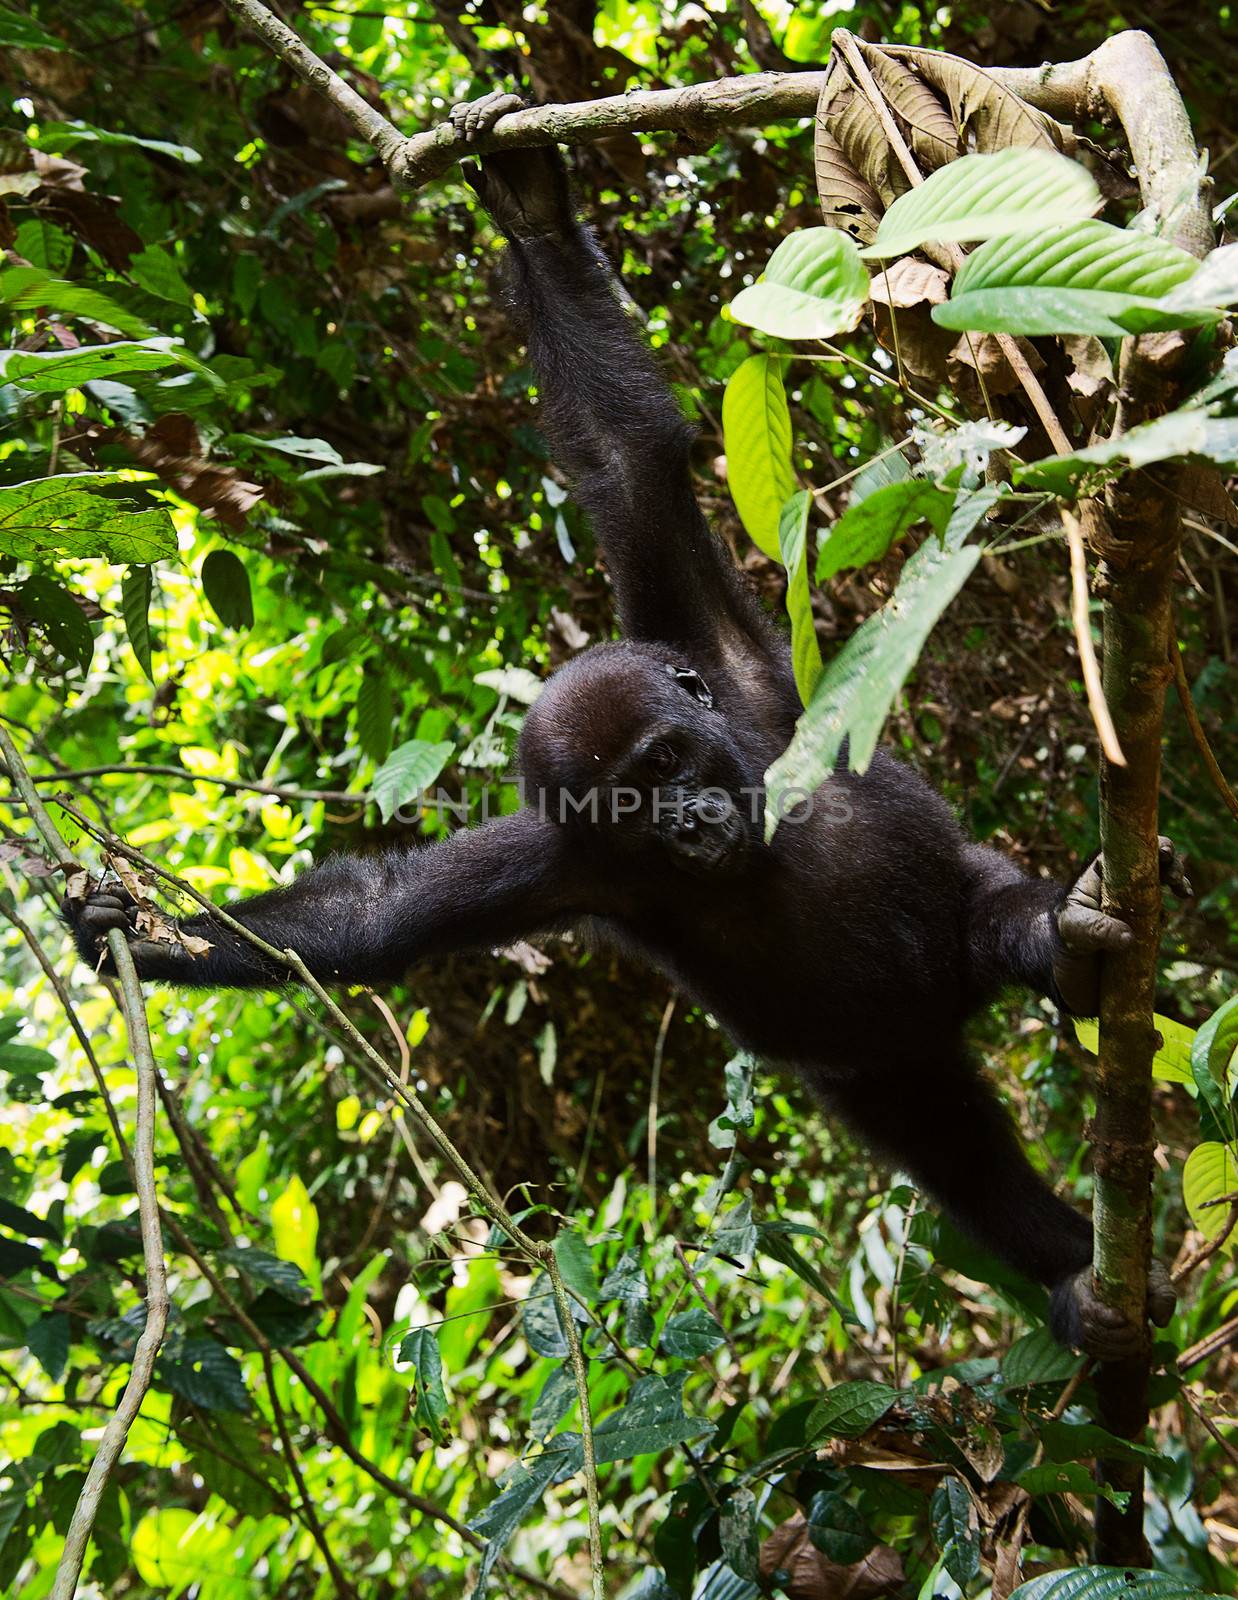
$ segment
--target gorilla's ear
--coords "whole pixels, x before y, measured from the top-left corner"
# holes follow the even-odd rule
[[[676,666],[667,662],[665,669],[667,674],[706,708],[712,708],[714,703],[713,695],[705,681],[698,672],[691,668]]]

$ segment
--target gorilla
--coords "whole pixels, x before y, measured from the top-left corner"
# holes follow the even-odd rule
[[[470,174],[481,201],[507,240],[507,298],[528,345],[546,434],[605,553],[623,638],[588,650],[555,673],[526,717],[519,745],[523,808],[428,846],[328,858],[287,887],[230,905],[230,914],[272,946],[294,949],[322,983],[395,982],[424,957],[571,928],[656,967],[762,1060],[789,1068],[878,1155],[910,1175],[970,1238],[1051,1291],[1051,1325],[1060,1339],[1110,1359],[1138,1350],[1144,1332],[1099,1302],[1092,1285],[1092,1228],[1034,1169],[962,1043],[965,1020],[1007,985],[1026,985],[1073,1014],[1095,1015],[1102,953],[1131,941],[1129,928],[1101,912],[1099,860],[1069,889],[1025,874],[993,850],[968,841],[945,802],[915,773],[882,751],[863,774],[840,769],[765,842],[762,777],[790,740],[800,709],[787,641],[749,592],[695,502],[689,465],[692,432],[632,328],[615,279],[588,228],[578,222],[558,150],[534,149],[487,155]],[[274,988],[287,979],[256,948],[206,913],[183,919],[182,931],[210,941],[206,953],[140,936],[125,892],[107,886],[65,907],[83,958],[99,964],[109,928],[126,928],[140,976],[184,985]],[[452,111],[457,133],[471,141],[521,102],[500,92]],[[1160,1324],[1173,1312],[1168,1277],[1154,1268],[1147,1311]],[[1161,851],[1167,882],[1181,877],[1168,840]]]

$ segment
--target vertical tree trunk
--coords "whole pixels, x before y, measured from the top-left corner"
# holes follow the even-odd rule
[[[1105,575],[1104,687],[1127,765],[1102,764],[1100,817],[1106,906],[1132,926],[1137,938],[1129,950],[1108,958],[1102,995],[1094,1125],[1096,1280],[1101,1297],[1143,1327],[1151,1248],[1151,1184],[1153,1144],[1151,1061],[1158,1040],[1152,1022],[1161,917],[1158,839],[1158,806],[1163,708],[1170,673],[1171,595],[1180,529],[1173,500],[1146,490],[1117,497]],[[1143,1473],[1135,1463],[1099,1462],[1103,1482],[1132,1496],[1124,1512],[1102,1497],[1096,1505],[1095,1558],[1112,1565],[1147,1565],[1149,1557],[1143,1534]],[[1150,1337],[1139,1358],[1101,1365],[1097,1379],[1102,1423],[1116,1435],[1135,1439],[1146,1427]]]

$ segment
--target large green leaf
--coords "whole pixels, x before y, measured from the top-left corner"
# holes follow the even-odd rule
[[[711,1353],[725,1343],[725,1335],[712,1314],[702,1306],[670,1316],[662,1330],[660,1346],[667,1355],[683,1359],[694,1359]]]
[[[777,247],[759,281],[741,291],[728,307],[732,319],[775,337],[794,340],[828,339],[857,327],[869,296],[869,278],[851,237],[833,228],[813,227],[791,234]]]
[[[126,474],[114,470],[54,475],[0,487],[0,554],[23,560],[53,554],[147,564],[175,554],[178,548],[175,529],[165,508],[141,508],[136,500],[112,497],[99,491],[126,481]]]
[[[160,370],[172,366],[201,364],[189,358],[180,342],[170,337],[157,337],[138,341],[130,340],[44,352],[0,352],[0,378],[30,392],[51,393],[79,387],[93,380],[112,380],[129,373]]]
[[[954,503],[954,494],[933,482],[920,479],[906,479],[878,489],[850,507],[834,526],[821,548],[816,569],[817,582],[826,581],[841,571],[858,568],[881,558],[894,542],[920,521],[927,521],[939,535],[947,526]]]
[[[149,616],[153,585],[151,568],[147,565],[135,564],[127,567],[122,577],[122,611],[130,644],[143,671],[150,681],[154,682],[152,655],[153,642]]]
[[[205,595],[220,621],[228,628],[239,629],[251,627],[254,620],[253,604],[249,578],[244,564],[232,550],[218,549],[208,553],[202,564],[200,575]]]
[[[62,317],[80,317],[104,324],[140,342],[153,332],[148,324],[97,289],[56,278],[42,267],[20,266],[0,271],[0,300],[17,308],[48,308]]]
[[[412,1330],[401,1343],[398,1357],[411,1363],[416,1376],[416,1402],[414,1410],[414,1422],[426,1430],[435,1445],[444,1443],[451,1430],[446,1424],[448,1404],[442,1381],[442,1362],[436,1331],[425,1326]]]
[[[89,669],[93,655],[94,637],[88,620],[73,596],[63,585],[44,573],[35,573],[25,580],[18,591],[23,609],[42,626],[48,640],[59,655],[78,666],[84,674]]]
[[[1128,471],[1171,459],[1193,456],[1224,465],[1238,461],[1238,419],[1209,415],[1204,409],[1181,409],[1136,427],[1114,439],[1067,454],[1015,466],[1012,472],[1017,484],[1066,496],[1095,493],[1103,483]]]
[[[451,742],[414,739],[397,746],[374,775],[372,791],[383,821],[387,823],[399,808],[426,790],[437,779],[456,749]]]
[[[1220,319],[1219,310],[1176,306],[1166,297],[1200,269],[1196,258],[1163,239],[1094,221],[988,241],[969,257],[955,280],[950,300],[932,308],[933,320],[944,328],[1029,335],[1086,334],[1109,337],[1209,323]]]
[[[1092,216],[1102,202],[1093,177],[1079,164],[1051,151],[1032,148],[1012,148],[989,154],[966,155],[933,172],[922,185],[899,196],[883,215],[873,244],[860,253],[864,258],[904,255],[928,240],[941,242],[981,240],[1033,230],[1042,235],[1045,228]]]
[[[1228,1216],[1228,1205],[1219,1202],[1227,1195],[1238,1192],[1238,1146],[1208,1140],[1194,1148],[1188,1156],[1183,1168],[1183,1193],[1185,1204],[1195,1226],[1209,1240],[1216,1238],[1222,1231]],[[1232,1254],[1238,1246],[1238,1229],[1231,1232],[1221,1249]]]
[[[1205,1594],[1191,1582],[1159,1573],[1128,1568],[1089,1566],[1045,1573],[1022,1585],[1013,1592],[1010,1600],[1222,1600],[1219,1595]]]
[[[171,142],[103,129],[83,121],[67,122],[48,121],[40,124],[37,141],[40,149],[50,153],[58,153],[82,143],[93,143],[108,146],[138,148],[193,164],[201,161],[201,155],[192,148]]]
[[[501,1480],[501,1492],[469,1526],[488,1541],[482,1555],[473,1594],[475,1600],[484,1595],[493,1566],[516,1529],[541,1498],[547,1488],[579,1471],[582,1459],[579,1435],[562,1434],[555,1437],[550,1447],[533,1457],[519,1461],[506,1472]]]
[[[782,807],[792,794],[813,794],[834,768],[844,739],[849,740],[849,765],[858,773],[867,769],[894,698],[914,666],[933,626],[977,564],[981,553],[978,545],[946,550],[932,538],[909,559],[894,593],[882,608],[867,619],[828,665],[797,727],[789,747],[767,772],[766,834],[769,839],[777,828]]]
[[[834,1385],[814,1407],[805,1428],[805,1440],[812,1441],[825,1436],[841,1438],[858,1438],[883,1417],[898,1397],[898,1391],[884,1384],[861,1380]]]
[[[794,675],[802,703],[807,704],[823,669],[813,618],[807,571],[807,524],[811,501],[811,491],[799,490],[789,498],[782,510],[779,527],[780,554],[787,573],[786,607],[791,626],[792,659]]]
[[[1191,1085],[1194,1081],[1191,1070],[1191,1049],[1197,1031],[1173,1019],[1154,1013],[1153,1023],[1163,1042],[1153,1056],[1152,1069],[1153,1075],[1161,1080]],[[1077,1040],[1084,1049],[1095,1056],[1099,1051],[1099,1026],[1095,1020],[1072,1018]]]
[[[747,358],[729,379],[723,399],[723,421],[728,487],[744,527],[759,549],[771,559],[780,559],[779,528],[782,508],[796,488],[791,456],[791,422],[778,358],[762,353]]]

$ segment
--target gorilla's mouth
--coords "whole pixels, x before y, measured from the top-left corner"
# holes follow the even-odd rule
[[[720,875],[738,868],[746,855],[749,842],[748,834],[738,813],[733,809],[723,814],[714,814],[704,808],[686,808],[665,835],[665,844],[681,869],[703,876]]]

